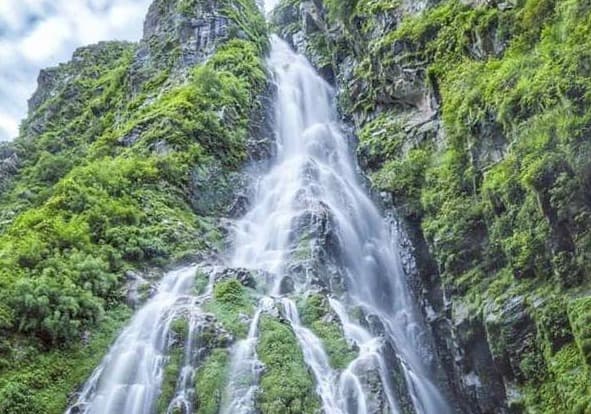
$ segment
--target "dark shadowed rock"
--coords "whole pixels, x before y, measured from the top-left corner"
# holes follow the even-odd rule
[[[217,282],[232,279],[239,281],[243,286],[248,287],[253,289],[256,288],[256,281],[255,277],[254,272],[247,269],[239,268],[226,268],[219,273],[215,275],[215,281]]]

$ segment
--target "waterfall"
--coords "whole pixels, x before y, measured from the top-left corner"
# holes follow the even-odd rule
[[[397,233],[379,212],[362,185],[353,155],[353,147],[344,133],[336,111],[334,91],[316,72],[304,57],[293,52],[285,42],[273,36],[268,64],[276,85],[275,122],[276,154],[269,171],[259,177],[250,211],[234,225],[232,249],[227,260],[231,267],[251,269],[265,275],[264,280],[258,280],[259,298],[247,337],[233,344],[221,409],[223,414],[249,414],[257,412],[256,400],[259,378],[264,367],[257,357],[259,321],[263,314],[279,313],[291,327],[314,378],[323,413],[331,414],[405,413],[411,411],[420,414],[444,414],[452,412],[435,384],[430,368],[434,359],[427,329],[413,300],[399,258]],[[210,299],[215,277],[210,277],[209,289],[202,295],[191,293],[196,266],[169,273],[162,281],[157,293],[140,309],[87,382],[78,400],[67,413],[112,414],[154,414],[170,346],[170,324],[179,315],[189,316],[189,332],[184,348],[185,353],[174,397],[170,406],[184,413],[193,412],[194,375],[199,363],[194,338],[203,314],[200,305]],[[329,310],[356,355],[346,368],[339,370],[332,366],[323,342],[300,318],[296,301],[314,291],[326,298]],[[301,249],[313,250],[315,259],[325,266],[324,273],[313,267],[296,272],[293,266]]]
[[[252,209],[237,226],[233,266],[262,269],[276,277],[268,288],[268,294],[275,297],[282,296],[281,285],[284,278],[291,276],[287,267],[294,249],[300,218],[315,214],[319,207],[327,211],[338,235],[339,260],[348,294],[331,298],[331,306],[339,316],[345,334],[360,350],[359,356],[340,376],[330,368],[320,340],[300,323],[296,307],[290,298],[281,299],[285,314],[302,346],[305,358],[317,381],[317,387],[326,413],[366,412],[367,403],[360,375],[370,366],[378,371],[390,413],[399,410],[387,363],[381,351],[386,341],[396,352],[412,403],[417,413],[447,413],[450,409],[433,383],[423,361],[430,351],[423,324],[409,292],[398,254],[396,234],[381,215],[360,183],[351,149],[339,122],[334,101],[334,91],[316,72],[304,57],[293,52],[285,42],[273,36],[269,65],[274,74],[277,90],[275,121],[277,156],[271,170],[260,179]],[[348,318],[345,306],[362,309],[367,316],[378,320],[383,327],[383,334],[379,339]],[[310,288],[311,280],[299,280],[295,291],[304,292]]]
[[[110,414],[121,413],[136,414],[153,412],[155,401],[158,396],[167,355],[170,326],[178,315],[195,312],[197,297],[190,295],[197,267],[192,266],[168,273],[161,282],[157,293],[135,316],[129,325],[122,333],[85,385],[76,403],[68,409],[67,414],[87,413],[92,414]]]

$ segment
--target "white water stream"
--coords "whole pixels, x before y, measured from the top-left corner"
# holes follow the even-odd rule
[[[248,337],[233,345],[230,370],[222,406],[222,414],[251,414],[257,412],[255,402],[261,366],[257,356],[258,324],[261,314],[278,307],[291,325],[301,347],[306,362],[314,376],[323,411],[327,414],[367,414],[373,412],[369,386],[365,378],[368,372],[377,372],[384,410],[399,414],[401,400],[393,384],[393,370],[383,351],[386,343],[393,349],[414,411],[420,414],[444,414],[452,412],[435,385],[425,363],[430,354],[425,328],[412,300],[399,259],[396,234],[381,215],[361,185],[350,145],[342,131],[335,107],[333,90],[314,70],[305,58],[295,53],[280,39],[272,37],[269,63],[277,88],[275,123],[277,154],[270,171],[259,179],[251,210],[236,226],[231,266],[265,271],[271,279],[263,288],[265,293],[251,322]],[[196,267],[191,267],[167,274],[156,295],[141,309],[123,332],[85,386],[78,401],[67,414],[153,414],[158,397],[167,356],[170,325],[178,314],[190,315],[190,331],[185,348],[184,366],[171,407],[183,407],[183,412],[193,412],[194,373],[197,365],[192,333],[199,328],[200,302],[211,293],[211,282],[207,294],[196,296],[191,294]],[[282,280],[290,273],[287,268],[297,237],[297,224],[306,213],[317,214],[319,207],[328,212],[338,240],[340,267],[347,293],[338,295],[330,292],[330,307],[340,321],[347,340],[358,349],[358,355],[342,373],[331,367],[322,342],[311,330],[302,325],[294,299],[281,293]],[[381,332],[374,332],[348,315],[353,308],[360,309],[366,317],[379,321]],[[294,279],[294,290],[297,295],[313,287],[312,280]]]
[[[154,406],[160,389],[169,346],[169,336],[171,324],[177,316],[191,314],[198,310],[197,297],[190,294],[192,289],[197,267],[193,266],[168,273],[161,282],[156,295],[143,307],[136,314],[128,327],[124,330],[101,363],[84,386],[76,404],[68,409],[67,414],[83,414],[150,413],[154,411]],[[196,319],[191,318],[194,322],[189,329],[195,329]]]
[[[396,351],[414,408],[418,413],[443,414],[451,411],[430,379],[422,360],[426,351],[422,323],[412,302],[396,247],[396,236],[367,195],[360,182],[351,151],[337,116],[332,88],[319,76],[304,57],[295,53],[280,39],[273,36],[269,65],[274,74],[277,88],[277,100],[275,110],[277,156],[271,171],[259,180],[253,208],[237,226],[233,266],[265,270],[276,277],[267,292],[274,297],[279,296],[281,283],[287,272],[286,265],[294,248],[293,241],[296,223],[308,211],[313,214],[319,205],[328,209],[337,230],[349,294],[347,298],[350,305],[360,307],[367,314],[376,317],[384,327],[384,338],[375,338],[348,318],[344,305],[335,298],[330,299],[333,309],[339,315],[346,336],[360,348],[360,354],[340,376],[331,368],[321,342],[312,332],[301,325],[295,304],[288,297],[281,300],[285,315],[291,324],[302,348],[306,362],[314,374],[324,411],[330,413],[353,412],[359,414],[367,413],[367,400],[360,376],[369,366],[379,371],[383,390],[390,412],[398,413],[398,406],[391,383],[391,373],[381,353],[383,341],[389,341]],[[255,405],[253,400],[244,411],[233,411],[238,414],[250,413]],[[310,287],[305,283],[295,288],[301,291]]]

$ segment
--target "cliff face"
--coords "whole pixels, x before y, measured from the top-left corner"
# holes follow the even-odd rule
[[[490,413],[518,412],[579,413],[591,411],[589,350],[591,306],[590,287],[590,159],[589,27],[591,11],[587,2],[540,0],[514,1],[314,1],[285,0],[272,16],[276,30],[311,60],[322,74],[336,85],[341,112],[357,130],[359,138],[359,162],[384,200],[384,207],[401,216],[417,264],[414,274],[415,291],[431,324],[447,374],[450,390],[469,412]]]
[[[432,368],[442,390],[460,413],[591,413],[591,138],[591,10],[587,1],[575,0],[421,0],[283,0],[273,15],[273,28],[311,61],[323,76],[336,86],[341,113],[359,138],[358,159],[385,211],[402,230],[403,264],[438,349]],[[70,62],[42,71],[18,140],[0,147],[0,413],[60,413],[108,349],[133,307],[148,297],[167,266],[217,255],[224,247],[228,219],[243,215],[249,204],[249,168],[264,168],[272,150],[267,111],[271,90],[262,60],[268,48],[267,26],[254,0],[156,0],[150,7],[140,43],[106,42],[78,49]],[[291,294],[298,279],[312,278],[313,291],[297,299],[301,320],[321,340],[334,370],[343,370],[358,351],[345,339],[341,322],[326,298],[346,290],[339,268],[337,234],[329,209],[320,203],[295,222],[288,276],[281,284],[281,294]],[[215,280],[198,337],[203,361],[194,378],[196,412],[218,412],[229,360],[228,348],[246,335],[256,304],[255,282],[269,277],[263,272],[227,268],[197,273],[195,291],[201,292],[211,279]],[[256,406],[261,413],[316,412],[320,406],[313,377],[284,314],[273,307],[261,316],[257,355],[264,366]],[[173,395],[190,335],[186,316],[173,322],[158,410],[165,412]],[[368,370],[364,379],[372,413],[388,409],[376,372]],[[387,362],[404,410],[412,411],[394,349],[387,349]],[[367,327],[380,336],[379,323]]]
[[[69,395],[86,379],[106,351],[114,333],[129,315],[125,302],[149,293],[151,284],[164,266],[202,254],[214,254],[222,246],[223,219],[241,212],[245,178],[240,172],[248,159],[260,159],[270,148],[265,137],[263,103],[268,94],[267,77],[262,61],[268,46],[265,22],[254,1],[157,0],[151,5],[140,44],[107,42],[77,49],[70,62],[40,72],[38,89],[29,102],[29,116],[22,124],[20,137],[0,149],[0,335],[0,413],[63,413]]]

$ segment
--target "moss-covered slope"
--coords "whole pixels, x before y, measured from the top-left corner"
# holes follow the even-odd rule
[[[165,265],[201,251],[214,250],[221,239],[217,218],[231,213],[226,205],[199,203],[209,196],[200,184],[206,176],[211,185],[226,185],[217,191],[231,198],[232,188],[230,177],[245,164],[254,118],[261,118],[260,97],[266,89],[266,74],[261,60],[267,48],[266,24],[253,0],[201,1],[156,0],[146,18],[144,39],[138,44],[102,43],[77,50],[71,62],[41,73],[38,90],[30,102],[30,114],[21,126],[21,136],[2,151],[17,160],[9,175],[3,175],[0,208],[0,413],[62,413],[69,393],[87,377],[105,351],[114,332],[128,314],[125,307],[124,274],[126,269]],[[204,24],[216,28],[195,41],[196,25]]]
[[[591,286],[591,111],[591,32],[591,7],[588,2],[576,0],[462,1],[452,0],[417,2],[378,0],[325,1],[318,8],[319,2],[283,1],[275,14],[276,29],[310,57],[323,72],[336,79],[342,112],[358,126],[360,162],[369,175],[375,189],[392,195],[394,206],[404,218],[419,255],[434,258],[441,278],[439,283],[428,266],[423,266],[423,284],[432,300],[440,283],[452,308],[440,307],[441,315],[450,321],[454,339],[455,357],[460,393],[472,395],[477,412],[503,412],[503,405],[491,391],[498,376],[502,381],[502,394],[514,411],[555,413],[591,411],[591,367],[589,363],[589,332],[583,327],[591,314],[588,298]],[[476,374],[489,391],[476,391],[481,386],[470,381]],[[422,246],[426,239],[430,254]]]

